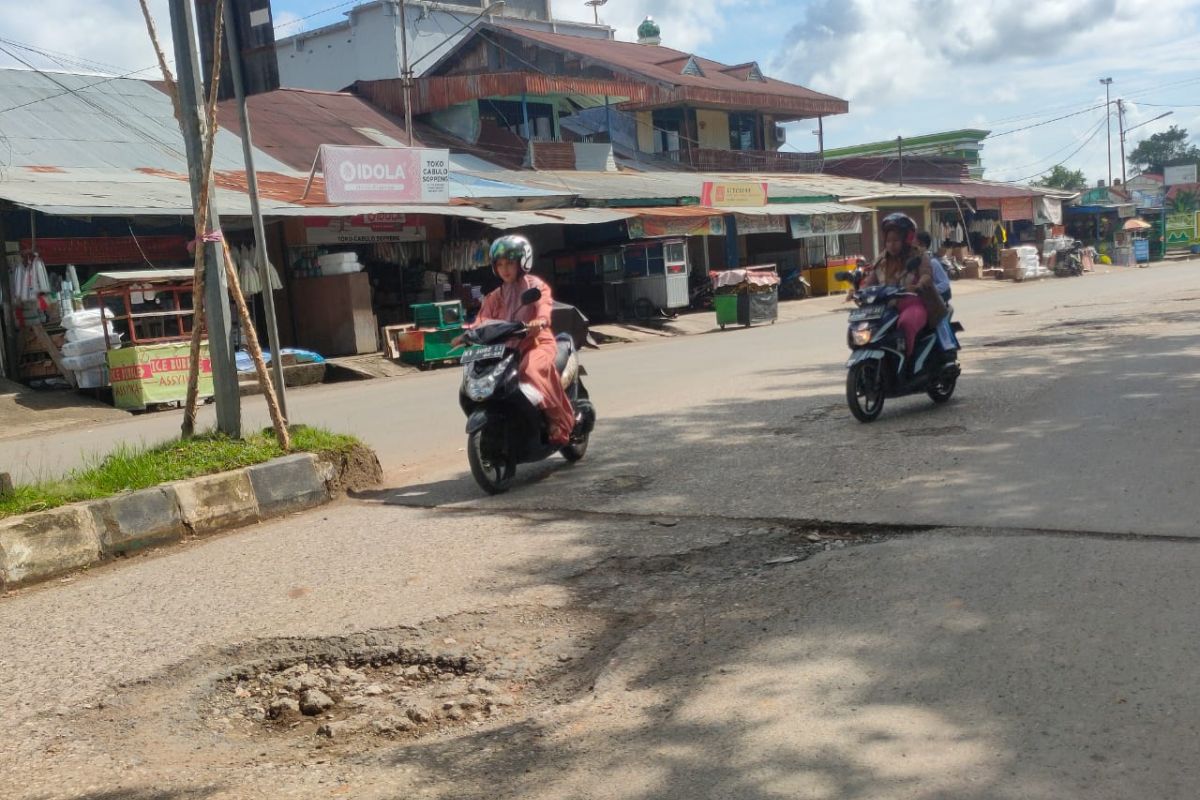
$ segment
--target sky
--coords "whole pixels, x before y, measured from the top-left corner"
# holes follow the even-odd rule
[[[1128,133],[1127,152],[1145,137],[1175,124],[1200,137],[1200,0],[870,0],[611,0],[600,9],[601,22],[615,27],[618,39],[635,40],[637,25],[649,14],[661,25],[664,45],[731,64],[757,60],[767,75],[849,100],[850,113],[825,120],[825,145],[834,147],[962,128],[990,129],[983,153],[988,179],[1015,181],[1034,179],[1057,164],[1083,171],[1093,183],[1108,176],[1105,93],[1100,77],[1112,77],[1112,173],[1121,176],[1115,100],[1124,100]],[[26,3],[0,2],[0,67],[31,63],[40,68],[158,77],[137,0],[40,0],[33,14]],[[278,36],[286,36],[338,21],[351,4],[334,0],[272,0]],[[814,123],[800,122],[789,129],[789,149],[817,150]],[[593,12],[582,0],[552,0],[558,18],[591,21]],[[166,0],[149,0],[162,35],[169,35]]]

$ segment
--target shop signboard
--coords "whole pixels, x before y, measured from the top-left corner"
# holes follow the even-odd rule
[[[322,145],[320,151],[327,199],[332,203],[343,204],[394,203],[449,203],[449,150],[396,147],[358,147]]]
[[[834,214],[804,215],[791,215],[790,224],[792,238],[797,239],[849,234],[862,234],[862,218],[860,214],[854,213],[836,213]]]
[[[737,229],[739,235],[787,233],[789,225],[788,218],[784,216],[739,215],[737,219]]]
[[[424,219],[418,216],[399,214],[369,214],[350,217],[308,217],[304,219],[306,245],[363,244],[382,242],[411,242],[424,241],[426,237]]]
[[[646,238],[689,236],[724,236],[726,231],[723,217],[714,215],[705,217],[638,217],[627,219],[626,224],[628,235],[631,240]]]
[[[1182,166],[1169,166],[1164,168],[1164,185],[1171,186],[1182,184],[1193,184],[1198,182],[1196,163]]]
[[[1197,218],[1200,214],[1196,212],[1180,212],[1166,214],[1166,245],[1171,246],[1188,246],[1196,236]]]
[[[704,182],[702,187],[701,206],[712,208],[760,207],[768,204],[768,184],[764,182]]]
[[[115,236],[113,237],[38,238],[35,246],[31,239],[21,239],[20,246],[23,251],[36,249],[46,265],[72,265],[141,264],[145,262],[190,261],[186,238],[182,236]]]
[[[183,342],[125,347],[106,353],[115,407],[127,410],[145,409],[148,405],[185,401],[190,360],[190,343]],[[208,356],[208,344],[202,342],[199,376],[199,397],[204,398],[213,396],[214,392],[211,361]]]
[[[1035,220],[1033,196],[1024,197],[982,198],[977,199],[977,209],[982,210],[998,210],[1003,221],[1013,221],[1026,220],[1031,221]],[[1104,199],[1094,201],[1100,203],[1109,203],[1107,190],[1101,190]]]
[[[1148,209],[1163,208],[1165,193],[1162,188],[1154,190],[1138,190],[1136,189],[1131,191],[1132,199],[1137,208],[1144,209]]]
[[[270,0],[224,0],[233,22],[233,33],[238,49],[233,53],[228,45],[221,48],[222,69],[218,89],[218,100],[227,100],[235,96],[230,63],[231,57],[237,59],[243,82],[243,91],[246,96],[273,91],[280,86],[279,71]],[[213,0],[196,0],[196,19],[199,41],[212,43],[217,3]],[[211,73],[212,47],[200,47],[203,73],[207,78]]]

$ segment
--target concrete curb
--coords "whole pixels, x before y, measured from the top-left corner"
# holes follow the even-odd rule
[[[381,475],[375,455],[368,451],[353,458],[324,459],[313,453],[295,454],[247,468],[154,487],[140,491],[0,520],[0,590],[31,584],[142,549],[176,542],[188,536],[201,536],[275,518],[328,503],[347,488],[360,489],[379,482]],[[358,470],[351,476],[352,463]],[[364,463],[375,468],[363,470]]]

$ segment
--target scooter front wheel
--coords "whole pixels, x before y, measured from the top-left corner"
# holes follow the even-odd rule
[[[854,417],[864,423],[872,422],[881,414],[884,404],[884,398],[880,378],[881,361],[875,359],[871,359],[854,364],[847,373],[846,395],[849,408]]]
[[[495,460],[484,455],[483,450],[483,430],[469,434],[467,447],[468,459],[472,475],[479,486],[490,495],[496,495],[507,491],[510,487],[517,468],[510,460]]]

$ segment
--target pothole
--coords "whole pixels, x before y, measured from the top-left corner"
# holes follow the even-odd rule
[[[644,475],[618,475],[595,482],[594,491],[600,494],[611,495],[616,495],[645,490],[653,483],[653,479]]]
[[[907,437],[933,437],[959,435],[966,434],[969,430],[966,426],[956,425],[948,425],[948,426],[913,428],[899,431],[900,435]]]

